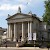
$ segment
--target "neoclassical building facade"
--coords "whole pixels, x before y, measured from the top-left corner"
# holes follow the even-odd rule
[[[8,18],[6,20],[7,20],[7,24],[8,24],[8,29],[7,29],[7,39],[11,41],[16,41],[16,42],[24,42],[25,43],[26,41],[28,41],[28,40],[33,40],[34,38],[33,36],[34,34],[33,33],[36,33],[36,35],[35,38],[37,38],[35,40],[38,40],[41,39],[40,37],[42,37],[43,36],[44,38],[47,38],[47,25],[46,22],[41,21],[35,14],[33,14],[30,12],[28,14],[24,14],[21,12],[21,8],[19,7],[18,13],[15,14],[11,16],[10,15],[8,15]],[[43,35],[44,35],[44,36]]]

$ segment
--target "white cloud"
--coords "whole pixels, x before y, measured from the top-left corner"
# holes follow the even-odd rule
[[[6,4],[3,4],[0,6],[0,10],[17,10],[20,5],[21,9],[23,9],[27,6],[21,4],[17,5]]]
[[[6,24],[5,21],[6,23],[5,19],[7,18],[7,14],[10,14],[11,15],[16,13],[17,12],[19,5],[21,7],[22,11],[22,12],[26,13],[30,11],[30,10],[34,13],[38,15],[36,16],[42,16],[43,11],[42,13],[43,10],[43,6],[41,5],[44,5],[44,1],[46,0],[0,0],[0,26],[2,27],[4,27],[8,26],[3,24]],[[28,4],[27,5],[27,3],[28,3]],[[42,9],[41,10],[41,8],[42,8]],[[12,12],[12,10],[13,10],[13,11]],[[39,14],[39,12],[40,12],[40,13]]]
[[[20,2],[31,2],[33,0],[17,0]]]
[[[10,0],[1,0],[0,2],[6,3],[10,2]]]
[[[38,7],[36,6],[34,5],[38,5],[39,6],[40,3],[46,0],[11,0],[13,2],[14,1],[18,2],[16,1],[21,2],[21,4],[20,2],[17,6],[17,4],[13,5],[10,3],[6,4],[2,4],[0,7],[0,10],[18,10],[19,5],[23,11],[23,9],[27,9],[29,7]],[[10,1],[10,0],[1,0],[6,2]]]

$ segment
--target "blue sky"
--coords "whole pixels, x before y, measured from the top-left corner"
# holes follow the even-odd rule
[[[44,1],[46,0],[0,0],[0,27],[7,28],[7,21],[5,20],[8,16],[8,14],[12,15],[16,13],[17,13],[18,8],[20,5],[22,12],[23,13],[29,13],[27,12],[32,11],[32,13],[37,15],[37,16],[41,18],[45,10],[44,5]]]

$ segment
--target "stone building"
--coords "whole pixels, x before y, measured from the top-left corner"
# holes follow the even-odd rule
[[[0,35],[4,35],[3,34],[6,30],[6,28],[4,28],[0,27]]]
[[[48,41],[50,41],[50,25],[48,25],[47,28],[48,37]]]
[[[7,40],[12,41],[16,41],[17,43],[20,42],[20,44],[27,42],[25,41],[33,40],[34,39],[33,36],[34,34],[32,33],[36,33],[36,40],[40,40],[42,37],[42,35],[44,39],[47,39],[47,23],[42,21],[34,14],[32,14],[32,12],[27,13],[29,14],[25,14],[21,12],[21,8],[19,7],[18,11],[19,12],[11,16],[9,14],[7,19],[6,19],[8,24],[7,35]],[[30,38],[29,39],[29,37],[30,37]],[[18,43],[18,45],[19,45],[19,44]]]
[[[5,28],[0,27],[0,41],[4,38],[3,36],[5,31],[6,33],[7,29]],[[6,36],[6,35],[5,34],[5,36]]]

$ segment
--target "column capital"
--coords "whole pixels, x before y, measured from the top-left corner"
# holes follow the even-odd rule
[[[16,24],[15,22],[14,24]]]
[[[13,23],[8,23],[6,24],[11,25]]]
[[[33,23],[33,21],[30,21],[30,23]]]

